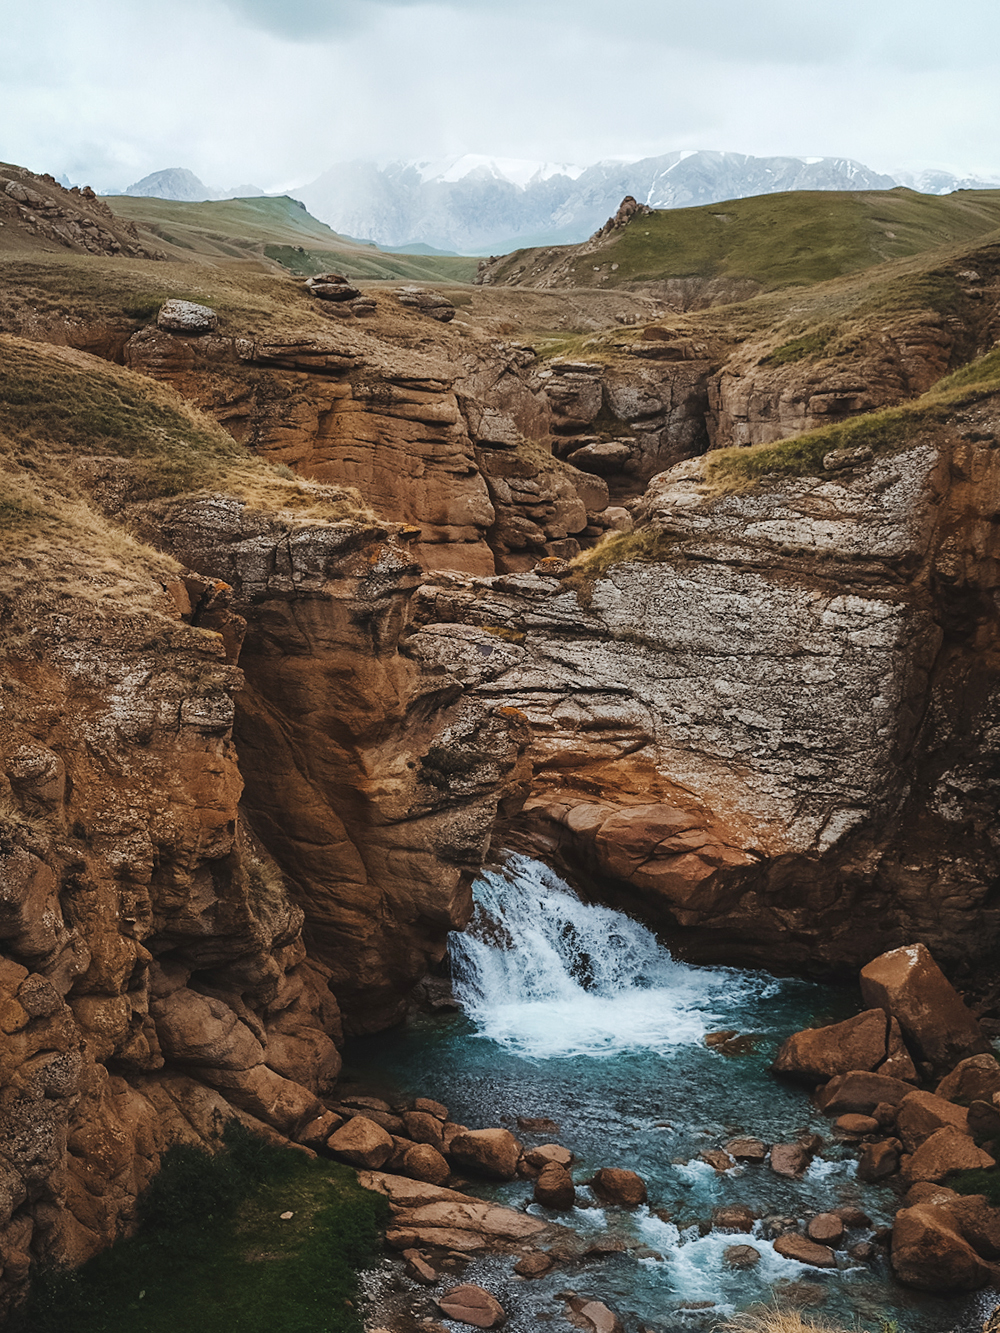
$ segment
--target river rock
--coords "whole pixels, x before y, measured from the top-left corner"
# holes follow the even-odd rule
[[[203,334],[215,331],[218,326],[218,315],[213,309],[193,302],[177,299],[170,299],[161,306],[157,316],[157,326],[161,329],[174,333]]]
[[[1000,1064],[993,1054],[983,1053],[961,1060],[950,1073],[944,1077],[935,1089],[936,1095],[950,1101],[958,1101],[967,1105],[974,1100],[981,1100],[990,1103],[995,1095],[1000,1093]]]
[[[423,1110],[406,1111],[402,1118],[401,1132],[417,1143],[429,1144],[440,1152],[444,1152],[444,1139],[442,1119],[436,1115]]]
[[[835,1130],[844,1134],[859,1137],[876,1133],[880,1127],[878,1120],[871,1116],[860,1115],[855,1113],[845,1113],[837,1118],[834,1125]]]
[[[948,1207],[934,1204],[920,1204],[897,1212],[893,1227],[890,1258],[894,1274],[899,1282],[919,1289],[936,1292],[976,1289],[1000,1278],[995,1267],[980,1257],[959,1231]]]
[[[872,1008],[843,1022],[816,1029],[806,1029],[790,1036],[781,1047],[772,1066],[774,1072],[815,1084],[855,1070],[874,1070],[892,1061],[891,1075],[915,1078],[916,1073],[903,1044],[898,1025],[889,1024],[888,1033],[884,1012],[879,1008]]]
[[[832,1249],[825,1245],[818,1244],[797,1233],[787,1233],[778,1237],[774,1242],[774,1250],[783,1257],[793,1259],[801,1263],[820,1268],[836,1268],[836,1258]]]
[[[857,1171],[858,1179],[866,1183],[873,1183],[886,1178],[899,1170],[902,1145],[898,1139],[894,1138],[866,1145],[859,1160]]]
[[[447,1318],[476,1327],[488,1329],[500,1326],[505,1321],[505,1312],[495,1297],[480,1287],[469,1284],[453,1288],[435,1301],[438,1307]]]
[[[781,1176],[792,1178],[799,1178],[808,1167],[814,1154],[801,1143],[792,1144],[777,1144],[772,1146],[770,1157],[770,1164],[772,1171]]]
[[[855,1070],[831,1079],[817,1095],[817,1103],[827,1116],[845,1113],[871,1114],[880,1103],[896,1106],[913,1090],[912,1085],[900,1079],[873,1072]]]
[[[949,1175],[958,1171],[988,1168],[995,1166],[994,1159],[977,1147],[971,1138],[949,1124],[929,1136],[917,1149],[905,1164],[903,1170],[903,1177],[908,1183],[924,1180],[940,1183]]]
[[[732,1158],[725,1152],[720,1149],[707,1149],[699,1152],[699,1158],[718,1172],[723,1173],[732,1168],[735,1164]]]
[[[841,1219],[846,1228],[851,1229],[867,1228],[871,1226],[871,1220],[863,1211],[855,1206],[848,1205],[829,1210]]]
[[[353,1166],[369,1170],[378,1170],[389,1158],[393,1151],[393,1140],[389,1133],[373,1121],[361,1115],[355,1115],[332,1134],[327,1142],[327,1147],[341,1160]]]
[[[623,1326],[617,1315],[601,1302],[586,1298],[572,1297],[567,1302],[567,1313],[571,1323],[588,1333],[624,1333]]]
[[[403,1252],[403,1257],[406,1263],[406,1271],[408,1276],[424,1285],[435,1285],[440,1275],[427,1261],[425,1256],[416,1250],[407,1250]]]
[[[398,1250],[430,1246],[468,1253],[483,1251],[522,1251],[545,1236],[559,1242],[571,1236],[566,1230],[527,1214],[428,1183],[392,1174],[365,1171],[359,1173],[359,1182],[363,1187],[384,1195],[389,1201],[394,1218],[386,1234],[388,1244]]]
[[[416,1098],[412,1107],[413,1111],[429,1114],[443,1122],[448,1122],[448,1108],[440,1102],[425,1098]]]
[[[963,1133],[968,1134],[968,1111],[932,1093],[924,1091],[914,1091],[907,1095],[897,1109],[896,1124],[897,1133],[906,1151],[912,1152],[932,1134],[946,1125],[951,1125]]]
[[[842,1242],[845,1228],[842,1218],[832,1212],[826,1212],[815,1215],[807,1224],[806,1233],[808,1238],[816,1242],[836,1248]]]
[[[738,1271],[753,1269],[760,1262],[760,1253],[753,1246],[742,1244],[727,1247],[723,1254],[723,1259],[727,1266]]]
[[[572,1177],[566,1167],[554,1162],[549,1162],[542,1169],[534,1185],[533,1197],[536,1202],[550,1208],[562,1210],[573,1207],[575,1203],[575,1190]]]
[[[923,944],[914,944],[882,954],[860,971],[862,996],[867,1004],[879,1007],[898,1021],[906,1041],[916,1057],[941,1073],[950,1072],[958,1061],[970,1056],[989,1052],[989,1045],[974,1017]]]
[[[514,1272],[523,1277],[530,1278],[539,1278],[552,1270],[555,1261],[549,1254],[543,1251],[537,1251],[524,1256],[514,1264]]]
[[[421,1143],[409,1147],[403,1154],[401,1164],[402,1171],[415,1179],[438,1185],[443,1184],[450,1174],[450,1169],[444,1157],[431,1144]]]
[[[647,1191],[645,1183],[637,1173],[629,1170],[617,1168],[600,1168],[589,1183],[595,1194],[605,1202],[627,1208],[636,1208],[647,1201]]]
[[[551,1143],[525,1151],[524,1157],[528,1164],[541,1170],[551,1162],[567,1168],[573,1163],[573,1155],[569,1149],[557,1144]]]
[[[756,1215],[748,1206],[740,1204],[722,1205],[714,1210],[712,1216],[712,1229],[722,1232],[741,1232],[748,1233],[752,1232],[756,1219]]]
[[[462,1169],[493,1178],[505,1180],[515,1179],[517,1172],[518,1161],[521,1154],[521,1145],[507,1129],[497,1129],[469,1130],[458,1134],[452,1139],[447,1151],[452,1161]]]
[[[732,1139],[725,1144],[725,1150],[735,1161],[740,1162],[762,1163],[767,1158],[768,1146],[762,1140],[751,1138]]]
[[[296,1136],[296,1141],[304,1145],[314,1149],[325,1147],[332,1134],[344,1123],[342,1117],[331,1111],[327,1111],[306,1124]]]
[[[909,1188],[904,1197],[904,1207],[910,1207],[925,1203],[946,1203],[956,1200],[961,1197],[954,1191],[943,1185],[928,1181],[918,1181]]]
[[[973,1100],[970,1104],[968,1110],[968,1132],[978,1139],[988,1139],[1000,1136],[1000,1106],[995,1102],[991,1103],[981,1100]]]

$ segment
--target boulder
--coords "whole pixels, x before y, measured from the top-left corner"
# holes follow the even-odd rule
[[[907,1095],[898,1107],[896,1121],[897,1133],[906,1151],[913,1152],[936,1131],[949,1124],[964,1134],[968,1134],[968,1111],[932,1093],[924,1091],[914,1091]]]
[[[892,1060],[892,1076],[917,1077],[906,1051],[897,1026],[887,1025],[884,1012],[879,1008],[870,1009],[843,1022],[816,1029],[806,1029],[790,1036],[781,1047],[772,1067],[774,1072],[809,1083],[816,1084],[855,1070],[873,1071]]]
[[[411,1249],[403,1252],[403,1257],[406,1262],[406,1272],[410,1278],[424,1285],[435,1285],[440,1275],[426,1260],[424,1256],[420,1251]]]
[[[448,1108],[443,1104],[431,1099],[423,1098],[416,1098],[413,1105],[413,1110],[417,1112],[421,1112],[432,1115],[443,1123],[448,1120]]]
[[[355,1115],[332,1134],[327,1142],[327,1146],[332,1153],[347,1164],[364,1169],[377,1171],[388,1159],[393,1151],[393,1140],[389,1133],[373,1121],[361,1115]]]
[[[959,1062],[951,1072],[942,1079],[935,1090],[938,1097],[968,1105],[975,1099],[990,1103],[995,1095],[1000,1093],[1000,1065],[994,1055],[984,1053],[968,1057]]]
[[[753,1229],[756,1219],[756,1215],[748,1206],[739,1204],[718,1206],[712,1213],[712,1229],[722,1232],[737,1232],[750,1233]]]
[[[1000,1107],[995,1103],[991,1103],[981,1100],[973,1100],[970,1104],[968,1110],[968,1133],[979,1139],[988,1139],[1000,1136]]]
[[[807,1147],[800,1143],[793,1144],[777,1144],[772,1146],[770,1157],[771,1168],[776,1174],[789,1178],[799,1178],[809,1166],[813,1153]]]
[[[554,1162],[549,1162],[542,1169],[534,1185],[534,1201],[546,1207],[563,1210],[573,1207],[575,1203],[575,1190],[572,1177],[566,1167]]]
[[[455,1165],[474,1173],[497,1179],[508,1180],[516,1178],[521,1146],[509,1131],[499,1128],[460,1132],[451,1141],[448,1154]]]
[[[707,1149],[699,1152],[699,1158],[711,1166],[718,1172],[722,1173],[732,1168],[735,1164],[732,1158],[725,1152],[720,1149]]]
[[[543,1145],[525,1152],[524,1156],[527,1164],[540,1170],[552,1162],[567,1168],[572,1164],[573,1154],[566,1148],[555,1143]]]
[[[836,1258],[832,1249],[825,1245],[818,1244],[799,1234],[790,1232],[778,1237],[774,1243],[774,1250],[783,1257],[791,1259],[810,1266],[822,1268],[836,1268]]]
[[[956,1196],[944,1202],[961,1234],[981,1257],[991,1260],[1000,1259],[1000,1209],[989,1204],[983,1195]]]
[[[469,1284],[450,1289],[435,1301],[438,1307],[447,1318],[476,1327],[488,1329],[500,1326],[505,1321],[505,1312],[497,1300],[482,1288]]]
[[[753,1269],[760,1262],[760,1253],[753,1246],[742,1244],[727,1247],[723,1254],[723,1259],[727,1266],[738,1271]]]
[[[904,1165],[903,1175],[908,1184],[923,1180],[941,1183],[953,1172],[994,1167],[994,1159],[977,1147],[971,1137],[952,1126],[948,1125],[938,1130],[922,1143]]]
[[[860,975],[862,995],[867,1004],[879,1007],[898,1021],[904,1037],[914,1056],[942,1074],[952,1071],[958,1061],[970,1056],[989,1052],[989,1045],[973,1015],[942,972],[925,946],[914,944],[883,954],[863,968]]]
[[[879,1122],[875,1117],[851,1113],[845,1113],[837,1118],[834,1125],[835,1130],[846,1135],[859,1137],[876,1133],[879,1128]]]
[[[333,273],[327,273],[308,278],[305,285],[310,294],[319,299],[336,302],[342,302],[353,301],[361,296],[360,290],[352,286],[344,275]]]
[[[913,1090],[913,1086],[901,1079],[867,1071],[853,1070],[830,1080],[816,1096],[817,1103],[826,1115],[834,1116],[845,1113],[872,1114],[878,1105],[898,1106]]]
[[[216,331],[218,324],[218,317],[215,311],[208,307],[190,301],[171,299],[164,303],[157,314],[157,325],[160,329],[175,333],[182,333],[198,335]]]
[[[647,1191],[645,1183],[638,1174],[630,1170],[615,1168],[600,1168],[589,1183],[595,1194],[605,1202],[627,1208],[636,1208],[647,1201]]]
[[[523,1277],[530,1278],[538,1278],[543,1276],[551,1270],[555,1261],[550,1255],[543,1251],[537,1251],[524,1256],[514,1264],[514,1272]]]
[[[456,314],[454,304],[449,299],[438,293],[415,287],[404,287],[396,293],[399,303],[406,307],[416,309],[422,313],[442,322],[447,322],[453,319]]]
[[[417,1143],[429,1144],[440,1152],[444,1150],[443,1122],[441,1118],[427,1111],[421,1110],[406,1111],[402,1117],[401,1132]]]
[[[960,1232],[948,1206],[925,1203],[898,1211],[893,1225],[890,1257],[894,1274],[901,1283],[923,1290],[937,1292],[977,1289],[998,1278],[996,1269],[979,1256]]]
[[[847,1205],[831,1210],[835,1215],[841,1219],[847,1229],[867,1228],[871,1226],[871,1221],[867,1214],[855,1206]]]
[[[567,1314],[571,1322],[586,1333],[623,1333],[623,1327],[616,1314],[601,1302],[586,1298],[571,1297],[567,1302]]]
[[[807,1237],[813,1241],[836,1248],[842,1242],[845,1229],[843,1219],[833,1212],[825,1212],[817,1215],[808,1222],[806,1229]]]
[[[857,1171],[858,1179],[866,1183],[874,1183],[894,1174],[899,1170],[901,1147],[900,1141],[894,1138],[866,1145],[859,1160]]]
[[[326,1111],[304,1126],[296,1135],[296,1142],[315,1149],[325,1147],[330,1137],[343,1123],[342,1117],[330,1111]]]
[[[444,1157],[430,1144],[420,1143],[408,1148],[404,1153],[401,1160],[402,1171],[409,1177],[437,1185],[443,1184],[450,1174],[450,1169]]]
[[[904,1207],[910,1207],[924,1203],[933,1203],[938,1204],[954,1201],[961,1197],[954,1191],[945,1186],[928,1181],[919,1181],[911,1186],[904,1197]]]
[[[725,1144],[725,1150],[736,1162],[744,1162],[761,1163],[767,1158],[768,1146],[762,1140],[751,1138],[741,1138],[732,1140]]]

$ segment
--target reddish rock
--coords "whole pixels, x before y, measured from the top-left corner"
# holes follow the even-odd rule
[[[885,1128],[894,1127],[898,1108],[894,1105],[887,1102],[879,1102],[874,1108],[871,1114],[881,1128]]]
[[[727,1266],[738,1271],[753,1269],[760,1261],[760,1253],[751,1245],[735,1245],[727,1247],[723,1254],[723,1259]]]
[[[638,1207],[647,1201],[646,1185],[640,1176],[633,1171],[616,1168],[601,1168],[589,1183],[597,1196],[605,1202],[628,1208]]]
[[[447,1318],[476,1327],[489,1329],[500,1326],[505,1321],[505,1312],[497,1300],[482,1288],[470,1284],[453,1288],[435,1301],[438,1307]]]
[[[981,1257],[991,1260],[1000,1259],[1000,1209],[989,1204],[983,1195],[957,1196],[942,1203],[948,1210],[961,1234]]]
[[[536,1202],[550,1208],[563,1210],[573,1207],[575,1203],[575,1190],[572,1178],[567,1168],[555,1162],[549,1162],[542,1169],[535,1183],[533,1195]]]
[[[296,1136],[296,1141],[314,1149],[326,1146],[328,1139],[343,1123],[343,1118],[331,1111],[327,1111],[306,1124]]]
[[[973,1016],[924,945],[914,944],[883,954],[863,968],[860,975],[862,995],[867,1004],[879,1007],[898,1021],[906,1041],[916,1057],[943,1073],[951,1071],[957,1062],[969,1056],[989,1052],[989,1045]]]
[[[732,1158],[725,1152],[719,1149],[707,1149],[699,1152],[699,1158],[706,1163],[714,1168],[717,1172],[722,1173],[732,1168],[735,1164]]]
[[[414,1100],[413,1111],[427,1113],[444,1122],[448,1120],[448,1108],[439,1102],[425,1098],[418,1098]]]
[[[455,1164],[465,1170],[489,1177],[506,1180],[513,1179],[517,1176],[518,1160],[521,1154],[521,1146],[510,1132],[504,1129],[497,1128],[461,1132],[451,1140],[448,1154]]]
[[[930,1092],[914,1091],[905,1098],[897,1109],[896,1124],[897,1133],[906,1151],[912,1152],[934,1133],[949,1124],[964,1134],[968,1133],[968,1112],[965,1108],[957,1106]]]
[[[897,1212],[892,1232],[891,1261],[894,1274],[900,1282],[918,1289],[937,1292],[976,1289],[998,1278],[996,1270],[978,1255],[960,1233],[947,1206],[920,1204]]]
[[[543,1276],[550,1271],[554,1265],[553,1257],[543,1251],[537,1251],[522,1257],[514,1266],[514,1272],[523,1277],[530,1278],[537,1278]]]
[[[875,1070],[892,1058],[891,1076],[915,1077],[915,1071],[907,1057],[897,1028],[887,1025],[885,1015],[880,1008],[872,1008],[848,1020],[821,1028],[804,1030],[790,1036],[781,1047],[772,1067],[775,1072],[811,1083],[819,1083],[854,1070]]]
[[[739,1204],[720,1206],[714,1210],[712,1216],[712,1226],[714,1230],[725,1232],[739,1232],[750,1233],[753,1229],[756,1219],[756,1215],[748,1206]]]
[[[839,1116],[835,1122],[834,1128],[841,1133],[854,1136],[862,1136],[876,1133],[879,1128],[879,1121],[873,1117],[849,1112]]]
[[[404,1113],[400,1130],[416,1143],[430,1144],[441,1153],[444,1149],[443,1124],[440,1118],[425,1111],[415,1110]]]
[[[845,1227],[842,1218],[833,1212],[819,1213],[809,1221],[806,1228],[806,1234],[810,1240],[836,1248],[843,1239]]]
[[[876,1248],[872,1242],[868,1241],[863,1241],[850,1246],[847,1251],[849,1257],[859,1262],[868,1262],[875,1256]]]
[[[951,1126],[945,1126],[934,1133],[920,1145],[903,1167],[903,1177],[910,1183],[922,1180],[940,1183],[953,1173],[959,1171],[993,1167],[995,1163],[993,1158],[977,1147],[970,1137]]]
[[[871,1225],[870,1218],[859,1208],[852,1206],[845,1206],[830,1210],[843,1222],[845,1227],[851,1229],[866,1228]]]
[[[414,1179],[428,1182],[437,1185],[443,1184],[450,1174],[450,1169],[444,1157],[430,1144],[414,1144],[404,1152],[401,1163],[401,1168],[404,1174]]]
[[[770,1157],[771,1168],[776,1174],[790,1178],[799,1178],[809,1166],[813,1153],[799,1142],[792,1144],[777,1144],[772,1146]]]
[[[350,1119],[330,1136],[327,1146],[339,1159],[353,1166],[369,1170],[380,1170],[393,1152],[393,1141],[389,1133],[379,1125],[363,1116],[357,1115]]]
[[[573,1154],[566,1148],[557,1144],[546,1144],[525,1152],[524,1156],[528,1164],[540,1170],[552,1162],[567,1168],[572,1164]]]
[[[567,1313],[571,1322],[586,1333],[623,1333],[623,1326],[617,1315],[601,1302],[572,1296],[567,1303]]]
[[[910,1187],[904,1198],[904,1206],[909,1207],[924,1203],[933,1203],[937,1204],[950,1202],[961,1197],[954,1191],[945,1186],[928,1181],[918,1181]]]
[[[1000,1092],[1000,1064],[993,1054],[984,1053],[968,1057],[957,1064],[953,1070],[942,1079],[935,1090],[938,1096],[950,1101],[958,1101],[967,1105],[975,1099],[991,1103],[994,1096]]]
[[[895,1138],[866,1145],[859,1160],[857,1171],[858,1179],[866,1183],[874,1183],[896,1173],[900,1166],[901,1143]]]
[[[1000,1136],[1000,1107],[994,1103],[988,1103],[982,1100],[973,1100],[970,1104],[968,1110],[968,1132],[978,1139],[988,1139]]]
[[[836,1268],[836,1260],[833,1250],[825,1245],[818,1244],[796,1233],[787,1233],[775,1239],[774,1250],[780,1255],[814,1267],[825,1268]]]
[[[845,1113],[871,1114],[879,1104],[897,1106],[913,1089],[912,1085],[897,1078],[867,1071],[855,1070],[831,1079],[816,1095],[817,1103],[826,1115],[837,1115]]]
[[[410,1249],[403,1251],[403,1257],[406,1262],[407,1275],[424,1285],[432,1285],[436,1283],[440,1275],[427,1261],[425,1256],[418,1251]]]
[[[744,1162],[761,1163],[767,1158],[768,1146],[762,1140],[751,1138],[741,1138],[732,1140],[725,1144],[725,1150],[736,1162]]]

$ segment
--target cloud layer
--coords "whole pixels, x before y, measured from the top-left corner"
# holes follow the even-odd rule
[[[0,69],[1,157],[107,189],[121,188],[153,169],[183,164],[220,187],[254,180],[266,189],[308,179],[342,158],[436,158],[470,152],[586,163],[604,157],[637,157],[684,147],[721,148],[753,154],[850,155],[881,171],[938,166],[970,174],[1000,174],[1000,7],[992,0],[956,0],[946,11],[923,0],[811,0],[699,0],[631,0],[623,6],[595,0],[250,0],[175,0],[169,10],[122,0],[0,0],[5,59]]]

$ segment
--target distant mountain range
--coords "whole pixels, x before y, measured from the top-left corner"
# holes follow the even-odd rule
[[[396,162],[383,167],[365,160],[336,164],[310,184],[289,192],[304,203],[311,213],[343,235],[377,243],[382,249],[419,247],[460,254],[498,254],[522,247],[580,242],[601,226],[628,194],[656,209],[676,208],[791,190],[882,190],[902,184],[925,193],[946,194],[960,188],[1000,189],[1000,180],[962,179],[938,170],[901,178],[879,174],[848,158],[755,157],[727,152],[681,151],[631,162],[608,160],[585,167],[471,155],[440,162]],[[250,185],[223,191],[207,187],[185,167],[156,172],[127,188],[125,194],[191,201],[245,197],[265,193]]]

